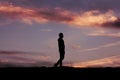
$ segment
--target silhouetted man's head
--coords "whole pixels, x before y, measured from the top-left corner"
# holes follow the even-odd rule
[[[61,38],[65,37],[63,35],[63,33],[59,33],[59,37]]]

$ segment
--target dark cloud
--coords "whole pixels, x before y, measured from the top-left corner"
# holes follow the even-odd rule
[[[40,16],[41,16],[46,19],[56,21],[70,21],[74,19],[71,17],[73,15],[68,12],[60,9],[55,9],[51,10],[47,9],[42,9],[44,10],[39,10],[39,11],[35,13]],[[64,12],[64,13],[63,14],[63,12]]]
[[[116,19],[118,20],[107,22],[102,24],[103,27],[109,27],[116,28],[120,28],[120,18]]]
[[[28,53],[28,52],[23,52],[23,51],[0,51],[0,54],[17,54],[18,53],[18,54],[22,54],[22,53],[25,54]],[[30,52],[29,52],[30,53]]]

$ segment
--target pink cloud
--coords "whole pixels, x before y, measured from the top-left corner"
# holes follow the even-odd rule
[[[39,9],[31,9],[17,6],[9,5],[1,5],[0,8],[0,14],[3,16],[14,20],[15,19],[19,19],[26,23],[31,24],[32,24],[33,21],[40,23],[45,22],[52,21],[67,22],[72,20],[72,18],[68,16],[70,16],[70,15],[69,11],[58,9],[48,10],[50,9],[44,9],[42,8],[38,10]]]

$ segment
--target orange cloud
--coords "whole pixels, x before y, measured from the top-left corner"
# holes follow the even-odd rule
[[[111,24],[119,19],[114,15],[114,11],[110,10],[108,12],[104,13],[102,13],[98,10],[87,11],[85,12],[77,13],[66,10],[65,10],[58,8],[53,9],[49,9],[45,8],[47,9],[42,8],[38,9],[26,8],[18,6],[8,5],[9,4],[5,5],[0,5],[0,14],[5,17],[12,19],[18,19],[28,24],[32,24],[33,22],[42,23],[53,21],[56,22],[64,23],[70,25],[87,26],[102,26],[106,25],[105,26],[109,24],[109,25],[113,25],[115,24]],[[120,22],[117,22],[115,25],[117,24]]]
[[[78,15],[74,16],[74,20],[70,23],[73,24],[81,26],[95,26],[99,25],[100,26],[105,23],[109,21],[113,22],[114,21],[117,19],[114,15],[114,12],[113,11],[109,11],[105,13],[102,13],[98,10],[94,10],[90,11],[84,12],[80,14],[76,14]]]
[[[71,66],[76,67],[120,67],[120,56],[114,56],[110,57],[101,59],[95,60],[84,62],[75,63]]]

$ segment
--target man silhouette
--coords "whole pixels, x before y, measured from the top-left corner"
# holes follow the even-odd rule
[[[63,33],[59,33],[58,44],[59,51],[60,57],[56,64],[53,66],[57,67],[59,64],[61,68],[62,66],[62,62],[64,58],[65,52],[65,46],[63,38],[63,36],[64,38]]]

